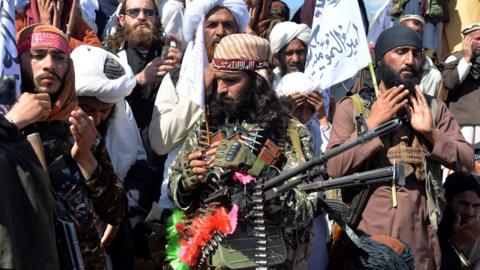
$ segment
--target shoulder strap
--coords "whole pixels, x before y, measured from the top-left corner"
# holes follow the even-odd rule
[[[357,124],[356,120],[356,116],[360,114],[364,116],[365,118],[367,112],[365,108],[364,104],[361,98],[358,94],[354,94],[356,95],[348,96],[345,97],[341,100],[349,99],[351,100],[353,105],[353,109],[352,120],[354,125],[356,126]]]
[[[300,163],[304,163],[306,161],[303,152],[301,145],[301,141],[300,138],[296,124],[297,124],[296,121],[290,120],[288,126],[288,131],[292,144],[298,160]]]
[[[436,122],[438,114],[438,103],[437,98],[425,95],[426,98],[428,103],[429,103],[431,114],[434,128],[436,126]]]

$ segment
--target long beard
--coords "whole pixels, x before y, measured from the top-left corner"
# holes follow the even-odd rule
[[[246,94],[250,91],[245,91],[243,95],[241,95],[235,108],[232,108],[223,102],[226,95],[226,93],[219,95],[215,90],[208,98],[207,102],[208,108],[209,121],[214,125],[221,125],[226,121],[230,122],[246,120],[249,117],[250,113],[249,113],[252,108],[251,105],[251,94]]]
[[[156,27],[151,27],[151,26],[139,28],[135,29],[127,25],[125,27],[125,34],[127,38],[128,44],[132,47],[136,49],[144,50],[148,50],[152,48],[160,42],[160,36]]]

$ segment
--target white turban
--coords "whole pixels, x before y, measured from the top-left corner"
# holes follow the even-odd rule
[[[95,97],[99,100],[106,103],[115,103],[115,107],[106,134],[105,143],[114,171],[119,178],[123,180],[126,176],[130,168],[138,160],[146,159],[146,155],[138,129],[130,107],[124,98],[129,95],[136,84],[136,80],[132,71],[128,64],[115,55],[103,49],[87,45],[83,45],[76,48],[71,55],[75,71],[75,84],[77,96],[88,96]],[[112,79],[109,79],[105,73],[109,74]]]
[[[94,96],[101,101],[107,103],[114,103],[129,95],[136,84],[136,80],[132,71],[128,64],[123,62],[119,57],[103,49],[87,45],[83,45],[78,47],[72,52],[71,57],[74,65],[75,75],[75,85],[77,96]],[[116,71],[124,74],[115,79],[109,79],[105,73],[110,67]],[[118,62],[117,67],[106,66],[108,57]]]
[[[311,77],[301,72],[294,72],[286,75],[282,78],[278,85],[276,89],[277,94],[279,97],[283,96],[287,96],[295,92],[297,92],[305,94],[316,90],[320,90],[319,84],[315,84]]]
[[[272,53],[277,53],[283,48],[289,44],[295,38],[300,40],[307,46],[310,41],[311,33],[311,29],[305,24],[299,24],[292,22],[286,21],[288,22],[282,22],[275,25],[270,33],[269,37]]]
[[[198,0],[193,2],[188,5],[185,11],[184,18],[184,41],[187,43],[194,39],[197,28],[208,13],[211,10],[215,7],[219,6],[227,8],[231,12],[235,19],[239,28],[239,32],[245,32],[247,26],[249,21],[249,16],[246,4],[245,5],[244,0]]]
[[[233,15],[237,23],[240,32],[244,32],[247,26],[249,19],[247,7],[243,0],[197,0],[189,5],[185,11],[184,20],[184,26],[183,30],[184,40],[187,44],[180,72],[179,80],[176,87],[178,95],[191,101],[200,106],[204,107],[204,93],[205,91],[204,70],[208,65],[208,61],[204,41],[204,26],[206,14],[215,7],[220,6],[227,8]]]

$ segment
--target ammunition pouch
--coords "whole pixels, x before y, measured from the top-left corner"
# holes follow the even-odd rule
[[[247,147],[238,141],[234,140],[224,139],[218,146],[216,151],[215,162],[215,167],[220,167],[234,171],[245,172],[255,163],[256,157]]]
[[[401,144],[395,146],[388,149],[387,153],[387,157],[391,164],[397,164],[401,163],[404,164],[406,178],[414,174],[415,178],[419,181],[423,181],[426,179],[425,164],[426,163],[425,156],[421,148],[410,147],[405,145],[404,143],[399,143]]]
[[[265,232],[268,245],[266,251],[266,258],[258,257],[258,252],[256,244],[256,238],[253,234],[253,231],[248,228],[240,227],[231,235],[223,239],[212,258],[211,265],[213,267],[218,267],[222,269],[237,269],[254,268],[258,266],[257,261],[267,261],[266,266],[269,268],[281,264],[287,260],[287,252],[284,240],[280,228],[277,226],[266,226]]]

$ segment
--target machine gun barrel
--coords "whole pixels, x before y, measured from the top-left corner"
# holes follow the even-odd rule
[[[304,185],[300,185],[304,181],[300,178],[283,185],[279,188],[275,187],[265,192],[265,200],[267,201],[274,198],[298,185],[298,189],[307,193],[327,190],[337,188],[342,188],[355,186],[369,184],[388,182],[395,181],[399,186],[405,186],[404,166],[402,163],[397,165],[358,173],[333,179],[318,181]]]
[[[302,173],[315,166],[322,165],[331,158],[356,146],[362,144],[371,140],[376,137],[385,135],[400,127],[401,125],[401,120],[397,119],[393,119],[373,129],[369,129],[363,133],[359,134],[357,138],[350,140],[335,148],[303,164],[302,164],[291,170],[283,172],[279,175],[271,179],[264,183],[263,190],[268,190],[272,188],[281,184],[287,180],[301,173]]]
[[[299,190],[307,192],[311,192],[322,191],[335,188],[339,188],[355,186],[363,184],[369,184],[383,182],[388,182],[395,181],[398,185],[403,186],[405,185],[404,167],[403,163],[397,165],[363,172],[341,177],[323,181],[319,181],[312,183],[299,186]]]

